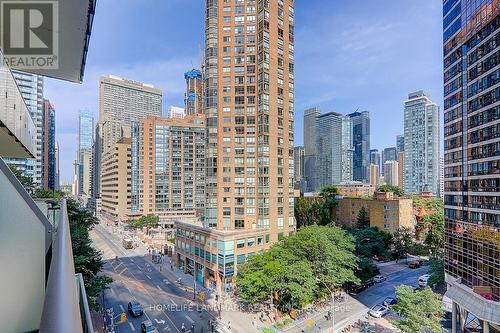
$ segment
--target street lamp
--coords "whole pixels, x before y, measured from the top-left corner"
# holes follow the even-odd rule
[[[327,286],[327,284],[323,282],[323,281],[318,278],[316,278],[316,281],[323,284],[327,289],[330,292],[332,300],[331,318],[332,322],[332,333],[334,332],[334,323],[335,325],[334,316],[334,307],[335,301],[334,294],[331,289]]]

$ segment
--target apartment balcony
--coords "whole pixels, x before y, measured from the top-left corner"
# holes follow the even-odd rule
[[[90,333],[94,332],[90,316],[84,284],[81,274],[75,274],[68,218],[65,200],[57,200],[51,199],[34,201],[24,189],[0,157],[0,221],[0,261],[3,267],[0,276],[0,292],[5,301],[0,308],[0,331],[5,333],[16,332],[41,332],[54,333],[81,332]]]

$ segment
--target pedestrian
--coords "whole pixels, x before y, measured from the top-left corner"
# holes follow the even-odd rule
[[[254,319],[252,321],[252,325],[254,328],[256,323],[255,320],[255,316]]]
[[[191,332],[195,333],[193,332],[195,332],[195,326],[193,323],[191,326]]]
[[[232,322],[228,321],[228,326],[229,332],[231,329],[231,323]]]
[[[184,323],[182,323],[181,328],[181,332],[184,333],[185,331],[185,327]]]
[[[213,322],[211,325],[211,333],[214,333],[214,329],[215,329]]]

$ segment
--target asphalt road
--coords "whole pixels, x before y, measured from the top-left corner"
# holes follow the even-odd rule
[[[215,319],[203,307],[190,301],[182,287],[168,280],[149,263],[143,255],[137,253],[133,250],[127,250],[122,247],[117,236],[111,234],[101,226],[97,226],[94,230],[94,242],[98,248],[107,247],[107,251],[113,251],[119,260],[112,259],[105,261],[104,272],[112,277],[114,281],[104,295],[104,307],[108,310],[112,309],[117,317],[115,323],[120,320],[119,316],[123,311],[128,315],[125,323],[115,324],[115,332],[141,332],[140,324],[147,319],[151,320],[159,332],[190,332],[193,324],[195,325],[195,332],[201,332],[202,327],[204,332],[208,332],[208,322]],[[134,319],[127,310],[127,303],[134,299],[143,305],[144,315]],[[107,324],[111,323],[108,317]],[[184,324],[185,331],[181,330]]]

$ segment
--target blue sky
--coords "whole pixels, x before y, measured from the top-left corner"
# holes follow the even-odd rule
[[[409,92],[423,89],[427,91],[435,102],[442,106],[442,13],[440,0],[348,0],[295,0],[296,23],[295,68],[295,129],[296,145],[302,143],[303,109],[319,105],[323,112],[349,113],[358,109],[371,111],[371,148],[383,148],[395,145],[395,137],[403,132],[403,104]],[[56,108],[57,139],[60,145],[62,181],[67,182],[72,179],[72,163],[76,156],[78,108],[89,108],[98,118],[98,81],[100,76],[111,74],[152,84],[163,90],[164,97],[163,106],[165,111],[170,105],[182,106],[184,86],[183,72],[199,64],[199,50],[203,50],[204,24],[204,0],[107,0],[98,2],[83,85],[46,79],[45,97],[51,100]]]

